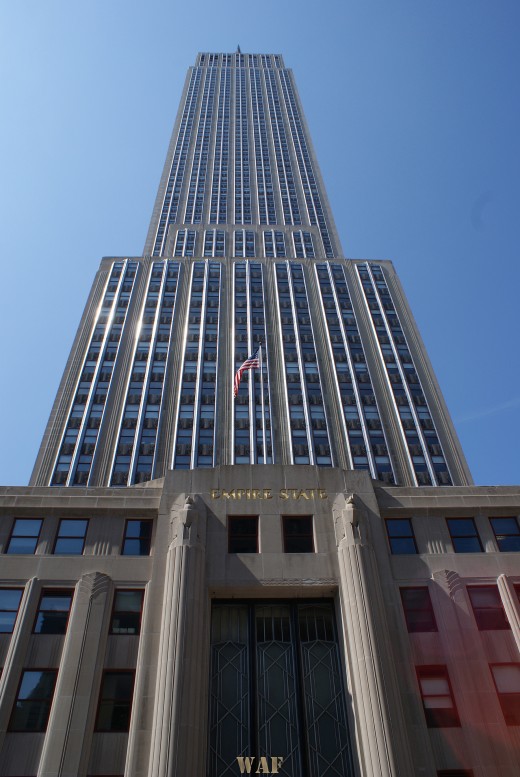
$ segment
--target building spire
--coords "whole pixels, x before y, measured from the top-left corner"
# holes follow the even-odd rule
[[[237,53],[239,53],[240,55],[241,51],[240,45],[237,45]]]

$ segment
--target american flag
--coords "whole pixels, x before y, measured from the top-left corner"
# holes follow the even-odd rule
[[[260,367],[260,355],[259,357],[260,346],[253,354],[246,359],[236,372],[234,380],[234,388],[233,393],[235,398],[238,394],[239,388],[243,372],[247,370],[255,369]]]

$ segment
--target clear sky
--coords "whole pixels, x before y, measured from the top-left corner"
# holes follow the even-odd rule
[[[406,291],[477,484],[520,483],[519,249],[520,175],[519,39],[520,3],[516,0],[268,0],[256,4],[235,0],[176,2],[162,0],[28,0],[2,3],[0,11],[0,254],[2,265],[0,297],[2,352],[0,390],[0,484],[26,485],[90,286],[101,257],[141,254],[187,67],[199,51],[230,51],[282,53],[288,66],[293,68],[346,255],[353,258],[392,259]]]

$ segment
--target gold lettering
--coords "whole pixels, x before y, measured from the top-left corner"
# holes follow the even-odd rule
[[[275,774],[279,773],[279,769],[283,763],[284,759],[283,757],[272,756],[271,759],[271,774]]]
[[[322,499],[326,499],[329,497],[324,489],[320,489],[318,490],[319,498]]]
[[[251,493],[252,495],[251,499],[257,499],[262,497],[259,497],[260,491],[257,489],[252,489]]]
[[[212,489],[211,492],[211,499],[216,499],[220,498],[220,490],[218,489]]]
[[[256,770],[256,774],[261,773],[268,774],[269,772],[269,768],[268,764],[267,759],[265,756],[261,756],[259,760],[258,766]]]
[[[271,489],[264,489],[263,492],[263,497],[261,498],[268,499],[272,499],[272,496]]]
[[[248,757],[238,756],[237,759],[241,774],[245,773],[250,774],[255,761],[255,757]]]
[[[279,498],[283,500],[287,500],[289,498],[288,494],[287,489],[281,489],[279,493]]]
[[[223,489],[222,492],[222,497],[228,499],[236,499],[236,497],[235,490],[227,491]]]

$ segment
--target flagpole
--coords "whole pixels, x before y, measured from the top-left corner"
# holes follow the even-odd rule
[[[259,351],[260,376],[261,398],[262,422],[262,430],[263,452],[264,464],[268,463],[267,462],[266,438],[265,421],[265,413],[264,392],[263,369],[263,363],[262,344],[260,344]]]

